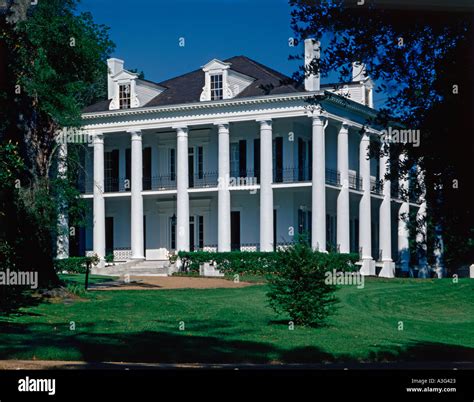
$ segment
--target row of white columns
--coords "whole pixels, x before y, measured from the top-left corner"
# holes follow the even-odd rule
[[[142,184],[142,133],[139,131],[132,131],[128,133],[131,135],[131,196],[131,246],[132,258],[137,259],[144,259],[143,207]],[[106,251],[105,229],[104,170],[104,141],[103,134],[96,134],[93,141],[94,153],[94,182],[93,195],[94,199],[93,206],[93,249],[100,259],[104,259]]]
[[[311,115],[312,121],[312,153],[312,247],[316,250],[326,252],[326,194],[325,171],[325,130],[327,126],[327,119],[319,113]],[[260,251],[273,251],[273,204],[272,171],[273,162],[272,151],[272,119],[266,118],[258,121],[260,125]],[[230,175],[230,161],[229,150],[230,138],[228,122],[217,122],[219,155],[218,160],[219,179],[218,188],[218,251],[229,251],[231,247],[230,222],[231,209],[230,194],[228,183]],[[369,149],[370,145],[370,136],[367,132],[362,135],[359,151],[360,161],[359,169],[362,182],[362,194],[359,205],[359,238],[362,255],[362,274],[375,275],[375,264],[372,257],[371,242],[371,206]],[[142,135],[140,131],[131,131],[131,238],[132,258],[144,259],[142,176]],[[341,253],[348,253],[350,248],[349,179],[349,125],[343,122],[338,133],[337,150],[337,165],[341,180],[341,187],[337,200],[337,240]],[[177,133],[177,232],[176,245],[178,250],[189,250],[188,140],[188,128],[184,126],[174,126]],[[102,133],[94,136],[94,220],[93,245],[95,253],[102,259],[105,255],[105,214],[104,191],[104,141]],[[385,180],[380,211],[380,243],[383,267],[380,275],[389,277],[394,275],[394,266],[391,256],[391,205],[390,182]],[[408,250],[408,234],[404,220],[399,218],[399,244]],[[382,156],[380,163],[380,177],[384,178],[389,166],[388,156]],[[404,202],[400,210],[400,216],[408,211],[408,202]],[[401,185],[408,185],[405,180]]]

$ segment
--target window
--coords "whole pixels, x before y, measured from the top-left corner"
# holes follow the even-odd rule
[[[127,109],[131,107],[131,91],[130,84],[123,84],[119,85],[119,108],[122,109]]]
[[[195,170],[194,159],[194,148],[190,147],[188,149],[188,184],[189,188],[195,187],[194,186],[194,174]]]
[[[204,248],[204,219],[202,215],[198,216],[198,245],[199,249],[203,250]]]
[[[170,149],[170,179],[171,181],[175,181],[176,179],[176,152],[174,148]]]
[[[283,137],[276,137],[273,141],[273,181],[277,183],[283,182]]]
[[[239,143],[239,177],[243,177],[241,178],[247,177],[247,161],[246,157],[247,151],[247,144],[246,140],[240,140]]]
[[[170,216],[170,241],[171,249],[174,250],[176,249],[176,217],[174,214],[171,218]]]
[[[125,185],[124,186],[124,190],[127,191],[131,191],[131,150],[132,149],[128,148],[126,150],[126,175],[125,179],[127,180],[127,184]]]
[[[151,147],[145,147],[142,151],[142,155],[143,183],[143,190],[151,190],[152,185],[151,187],[152,182],[151,175],[152,170],[151,167],[151,160],[152,156],[151,151]]]
[[[260,139],[254,139],[254,176],[256,177],[258,182],[260,182]]]
[[[218,100],[223,99],[223,78],[222,74],[216,74],[210,76],[211,101],[212,100]]]
[[[230,146],[230,176],[233,177],[238,177],[239,173],[239,144],[237,143],[231,143]]]
[[[197,149],[198,153],[197,151],[198,156],[197,163],[198,177],[199,179],[203,179],[203,147],[201,146],[200,145]]]
[[[114,192],[119,191],[118,184],[119,186],[119,180],[118,176],[119,170],[119,150],[114,150],[109,152],[109,151],[104,153],[104,170],[105,192]]]
[[[189,245],[190,251],[194,251],[195,249],[195,221],[194,216],[190,216],[189,221]]]

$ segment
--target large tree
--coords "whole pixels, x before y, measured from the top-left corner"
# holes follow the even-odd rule
[[[421,143],[418,148],[410,144],[393,144],[394,151],[407,153],[409,162],[393,167],[392,175],[405,173],[416,165],[424,172],[428,216],[429,250],[435,248],[435,230],[440,228],[444,239],[444,260],[449,271],[463,264],[474,262],[473,199],[474,170],[471,165],[474,146],[472,111],[473,107],[473,49],[472,9],[453,10],[448,8],[433,10],[426,6],[413,5],[404,9],[396,2],[325,0],[291,0],[292,14],[292,27],[298,40],[312,37],[322,41],[323,47],[320,61],[313,64],[308,72],[321,73],[323,77],[333,70],[339,72],[339,82],[351,81],[351,63],[358,62],[365,64],[367,73],[377,84],[382,102],[376,121],[367,121],[385,129],[393,124],[401,124],[407,128],[421,130]],[[305,73],[303,69],[295,75],[300,80]]]
[[[56,178],[54,167],[58,161],[57,136],[62,128],[80,126],[81,111],[85,105],[105,96],[106,86],[106,60],[114,47],[109,38],[107,27],[95,24],[90,13],[78,13],[76,0],[57,0],[39,1],[35,6],[28,0],[9,1],[8,7],[0,17],[0,49],[3,63],[0,67],[3,75],[0,84],[0,138],[1,154],[6,152],[8,144],[14,144],[23,164],[23,168],[17,167],[16,180],[5,182],[0,187],[3,201],[1,210],[2,242],[14,250],[15,264],[21,269],[38,270],[41,284],[57,282],[53,267],[53,243],[57,233],[58,197],[70,197],[72,217],[77,210],[78,193],[73,190],[74,172],[79,168],[71,154],[67,162],[70,172],[67,177]]]

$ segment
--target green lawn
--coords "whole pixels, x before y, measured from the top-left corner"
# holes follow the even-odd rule
[[[465,279],[454,285],[451,280],[368,279],[364,289],[345,287],[338,290],[339,308],[326,327],[315,329],[298,327],[289,331],[287,318],[276,316],[267,304],[265,284],[235,289],[190,290],[97,291],[88,293],[87,298],[57,303],[45,303],[22,309],[20,314],[0,318],[0,359],[45,359],[105,361],[170,362],[310,362],[333,361],[474,361],[474,280]],[[75,321],[76,330],[70,330],[70,321]],[[81,281],[81,277],[74,276],[68,280]],[[184,330],[179,330],[180,321],[184,323]],[[403,330],[398,330],[399,322],[403,322]]]

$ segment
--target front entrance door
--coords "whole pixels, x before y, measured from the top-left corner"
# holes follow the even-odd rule
[[[240,236],[240,211],[232,211],[231,214],[231,250],[240,250],[241,241]]]

